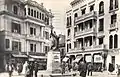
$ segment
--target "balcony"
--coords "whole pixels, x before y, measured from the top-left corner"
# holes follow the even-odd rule
[[[106,45],[102,44],[100,45],[96,45],[88,46],[86,47],[85,45],[84,50],[81,48],[77,48],[76,50],[77,52],[88,51],[99,50],[103,50],[107,49]]]
[[[89,28],[91,29],[87,29],[82,31],[76,32],[76,35],[75,36],[77,37],[89,34],[97,33],[95,32],[95,28]]]
[[[107,46],[104,44],[100,44],[102,45],[97,45],[93,46],[93,49],[98,50],[103,49],[107,49]]]
[[[76,23],[87,19],[87,20],[92,19],[96,19],[97,18],[97,14],[96,11],[92,11],[92,12],[85,14],[77,18],[76,19],[75,21]]]
[[[117,23],[112,23],[114,24],[110,24],[110,29],[108,30],[113,30],[118,29],[118,27]]]
[[[4,31],[6,30],[2,31],[1,31],[0,35],[1,33],[1,35],[13,37],[18,38],[25,38],[25,34],[21,34],[8,31]]]
[[[28,40],[41,41],[41,42],[44,41],[44,38],[40,36],[31,35],[27,35],[26,39]]]

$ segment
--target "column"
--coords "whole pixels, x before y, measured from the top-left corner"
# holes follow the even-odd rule
[[[93,18],[92,21],[92,28],[95,28],[95,23]]]
[[[41,46],[41,53],[45,52],[44,51],[44,43],[42,41]]]
[[[41,27],[41,37],[44,38],[44,37],[45,33],[44,35],[45,27]]]
[[[83,22],[83,31],[86,30],[85,22]]]
[[[78,38],[76,41],[77,45],[77,49],[79,49],[79,43]]]
[[[26,15],[28,15],[28,6],[25,6],[26,10]],[[30,11],[31,11],[31,10],[30,9]]]
[[[78,32],[79,32],[79,28],[78,24],[76,25],[77,31]]]

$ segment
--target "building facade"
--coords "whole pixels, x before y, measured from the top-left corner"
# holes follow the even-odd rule
[[[52,20],[53,16],[50,9],[48,12],[45,7],[44,8],[43,3],[39,4],[35,1],[29,0],[0,0],[1,1],[0,4],[0,41],[1,42],[0,45],[0,65],[1,71],[5,69],[5,64],[11,61],[11,62],[16,63],[21,59],[25,59],[27,54],[29,57],[33,58],[38,59],[42,62],[41,63],[47,60],[46,55],[49,50],[50,42],[49,38],[51,29],[53,28],[52,25]],[[46,67],[47,62],[42,66]]]
[[[67,54],[70,58],[70,63],[71,63],[78,58],[79,58],[79,60],[81,55],[87,63],[92,62],[94,65],[94,70],[104,69],[108,69],[109,65],[109,63],[112,63],[116,70],[116,64],[120,64],[120,50],[120,44],[119,46],[120,39],[119,41],[120,35],[120,25],[119,27],[120,21],[120,13],[119,15],[120,9],[119,11],[120,5],[119,0],[75,0],[70,3],[71,7],[66,13],[66,46]]]

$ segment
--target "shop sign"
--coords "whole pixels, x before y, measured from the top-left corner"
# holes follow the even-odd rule
[[[60,55],[59,54],[55,54],[54,57],[54,61],[56,61],[60,62]]]
[[[89,56],[85,56],[86,63],[87,62],[91,62],[92,60],[92,56],[90,54]]]
[[[94,55],[94,61],[95,63],[99,63],[103,62],[102,56],[98,55]]]

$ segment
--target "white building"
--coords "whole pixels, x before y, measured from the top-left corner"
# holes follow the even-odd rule
[[[26,58],[26,54],[30,56],[31,57],[35,58],[44,59],[46,60],[46,54],[48,51],[49,50],[50,42],[49,38],[50,32],[53,27],[52,26],[52,20],[53,16],[50,10],[48,12],[46,9],[43,5],[43,3],[39,4],[35,1],[30,0],[24,1],[26,0],[0,0],[0,43],[1,41],[0,46],[0,66],[1,70],[3,70],[6,63],[10,61],[14,63],[19,62],[17,61],[21,61],[17,59],[22,59],[22,61]],[[11,58],[14,57],[16,58]]]
[[[119,7],[120,9],[120,4],[119,0],[75,0],[70,3],[71,5],[71,9],[69,9],[66,13],[66,43],[67,41],[66,45],[67,55],[70,56],[70,63],[72,63],[75,58],[79,58],[79,60],[82,55],[87,62],[91,62],[94,64],[94,68],[96,71],[100,67],[105,69],[109,69],[108,68],[109,63],[112,63],[116,68],[116,64],[120,64],[120,39],[119,41],[120,35],[120,15],[119,11],[120,13]]]

